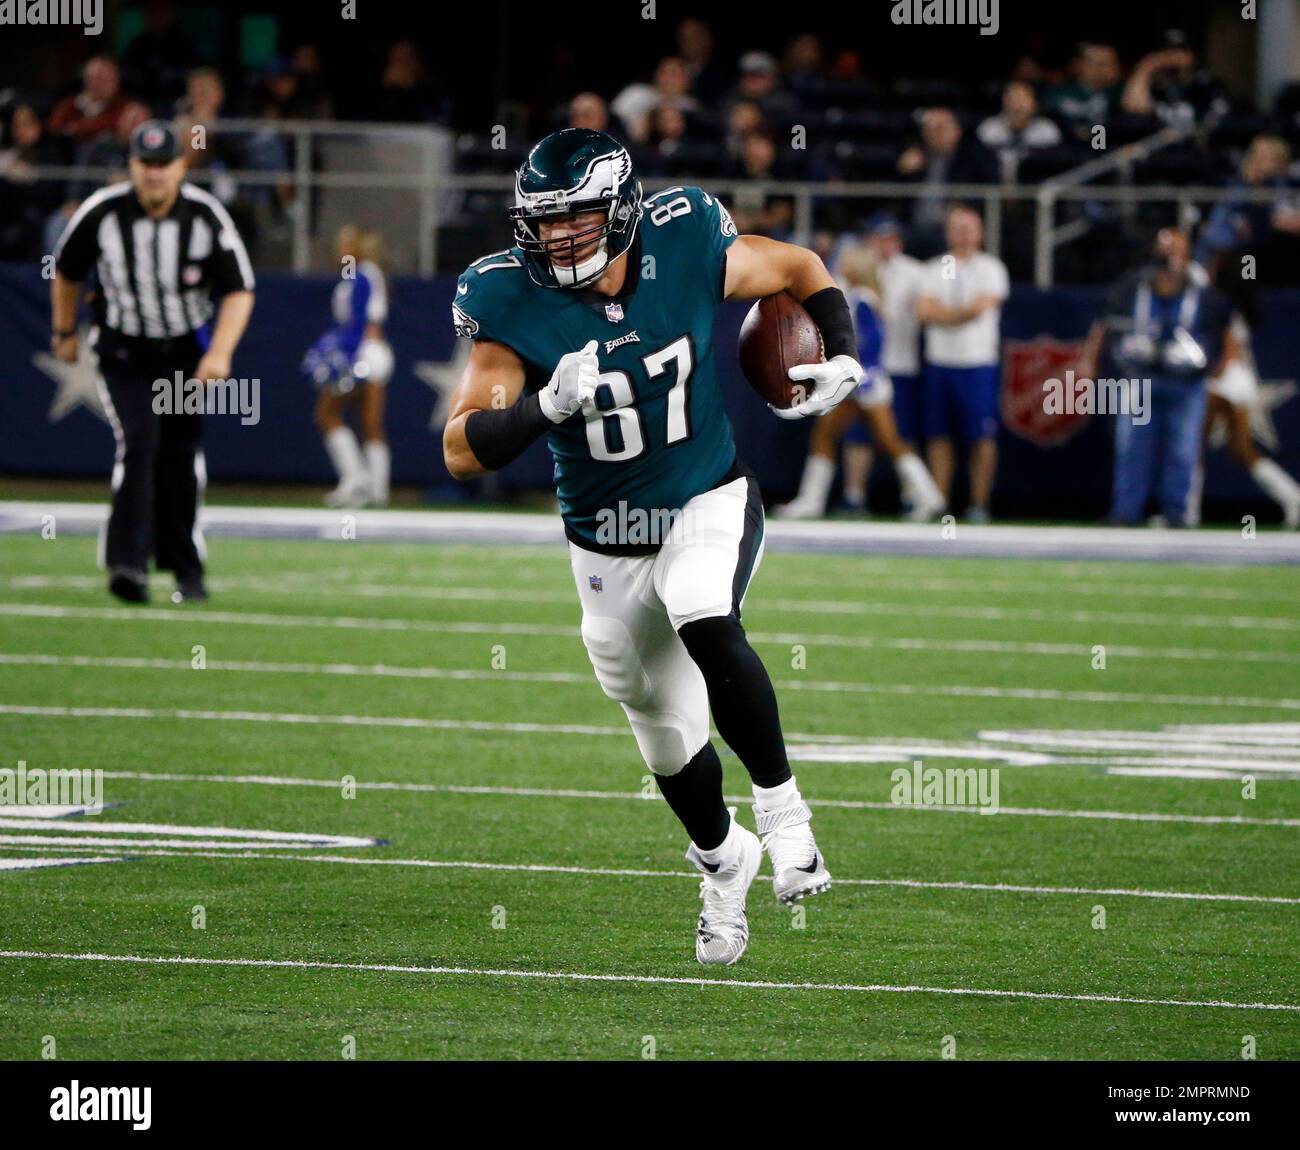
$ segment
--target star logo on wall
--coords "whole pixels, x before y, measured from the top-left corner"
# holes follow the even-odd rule
[[[1250,414],[1250,426],[1252,437],[1270,452],[1276,454],[1279,448],[1279,437],[1273,417],[1273,412],[1287,403],[1300,392],[1300,384],[1295,380],[1259,380],[1259,402],[1252,407]]]
[[[433,429],[439,429],[444,425],[449,411],[451,395],[459,382],[469,358],[472,340],[456,339],[452,359],[444,361],[419,361],[412,365],[413,373],[434,391],[435,399],[429,425]]]
[[[98,386],[99,372],[97,361],[87,342],[85,330],[79,333],[77,362],[65,363],[48,352],[39,352],[32,356],[32,364],[56,383],[56,392],[48,413],[49,423],[56,423],[80,407],[84,407],[105,423],[109,422]]]

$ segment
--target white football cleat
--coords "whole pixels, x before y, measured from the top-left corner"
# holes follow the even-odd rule
[[[791,905],[809,896],[823,892],[831,886],[831,877],[813,836],[810,825],[811,812],[806,803],[801,801],[777,810],[766,811],[755,804],[754,811],[762,847],[768,854],[772,864],[774,894],[782,904]]]
[[[692,842],[685,857],[702,872],[700,895],[703,904],[696,931],[696,955],[701,964],[733,965],[743,954],[748,944],[749,931],[746,913],[746,896],[761,863],[762,849],[757,836],[736,822],[733,808],[729,808],[732,818],[732,833],[736,836],[738,849],[735,861],[725,868],[711,870]]]

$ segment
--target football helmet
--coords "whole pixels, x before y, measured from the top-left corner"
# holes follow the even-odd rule
[[[631,248],[642,213],[642,188],[626,148],[608,134],[590,129],[569,128],[553,133],[536,144],[516,174],[515,203],[509,212],[530,279],[539,286],[579,288],[596,281],[610,263]],[[540,224],[543,220],[591,212],[602,212],[602,221],[577,233],[547,241],[541,238]],[[580,261],[578,252],[595,240],[596,248]]]

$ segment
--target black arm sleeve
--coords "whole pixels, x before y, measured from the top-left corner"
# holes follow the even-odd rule
[[[489,470],[500,469],[517,457],[553,425],[541,411],[538,393],[522,397],[510,407],[503,410],[476,410],[469,415],[465,424],[466,441],[478,461]]]
[[[803,301],[803,306],[815,323],[821,334],[825,356],[828,361],[836,355],[845,355],[856,359],[858,352],[850,311],[845,296],[839,288],[831,286],[814,293]]]

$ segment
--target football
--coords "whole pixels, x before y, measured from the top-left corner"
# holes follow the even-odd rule
[[[820,333],[809,314],[796,299],[784,292],[757,300],[741,325],[738,344],[739,362],[746,379],[766,402],[777,408],[788,408],[804,398],[808,384],[789,380],[788,370],[796,365],[821,362],[824,357]]]

